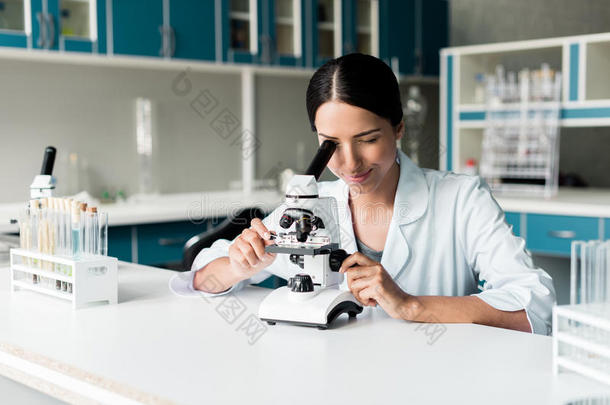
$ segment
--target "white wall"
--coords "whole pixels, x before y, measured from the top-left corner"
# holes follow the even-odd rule
[[[123,190],[129,195],[138,192],[138,167],[136,149],[134,100],[138,97],[147,97],[154,101],[156,123],[155,174],[159,191],[165,193],[228,189],[228,182],[241,179],[241,146],[237,140],[241,132],[239,123],[231,134],[220,134],[214,130],[214,120],[220,115],[232,114],[239,120],[241,116],[240,76],[236,74],[187,73],[192,88],[186,95],[173,89],[176,80],[178,90],[184,90],[185,81],[178,77],[181,71],[146,70],[126,68],[80,66],[43,62],[2,61],[0,65],[0,170],[0,202],[25,201],[28,197],[28,186],[40,169],[44,147],[52,144],[59,150],[55,173],[58,177],[60,194],[68,182],[67,157],[69,152],[76,152],[86,163],[86,181],[80,182],[96,197],[104,190]],[[294,164],[296,156],[293,146],[299,140],[306,143],[307,160],[315,149],[315,139],[311,134],[307,120],[304,99],[308,80],[301,78],[257,78],[257,104],[258,136],[260,140],[258,177],[262,177],[282,161],[286,166]],[[208,112],[192,106],[194,100],[204,101],[213,98],[215,107]]]

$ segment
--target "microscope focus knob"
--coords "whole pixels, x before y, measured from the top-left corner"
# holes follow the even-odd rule
[[[337,249],[339,250],[335,250],[330,253],[329,262],[330,267],[331,271],[336,272],[338,272],[344,260],[349,256],[346,252],[346,251],[342,249]]]
[[[308,274],[304,274],[300,273],[291,278],[290,279],[288,285],[292,292],[310,292],[314,291],[314,287],[313,282],[311,278]]]

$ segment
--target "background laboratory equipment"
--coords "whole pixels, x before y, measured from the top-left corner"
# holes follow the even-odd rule
[[[403,137],[402,148],[416,165],[419,165],[420,142],[427,113],[427,102],[421,93],[420,88],[415,85],[409,87],[406,99],[403,102],[403,111],[405,126],[405,134]]]
[[[559,122],[561,79],[561,73],[553,71],[547,64],[543,64],[539,70],[522,69],[518,75],[514,72],[505,73],[503,65],[497,65],[495,75],[486,76],[486,93],[485,126],[483,137],[480,167],[480,174],[496,192],[515,192],[539,194],[549,197],[557,193],[559,160]]]
[[[39,175],[36,175],[30,187],[30,194],[31,198],[35,198],[48,197],[52,196],[55,188],[56,180],[52,175],[56,154],[56,150],[53,146],[49,146],[45,149],[41,171]]]

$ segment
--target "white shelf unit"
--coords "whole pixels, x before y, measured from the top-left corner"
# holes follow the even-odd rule
[[[70,301],[74,309],[82,307],[94,302],[105,302],[115,305],[118,301],[118,260],[113,257],[97,255],[87,255],[77,259],[67,257],[45,254],[22,249],[10,249],[10,268],[11,290],[15,291],[20,289],[29,290]],[[33,278],[37,278],[38,282],[33,282]]]
[[[501,64],[505,66],[506,71],[517,71],[523,68],[538,69],[543,62],[549,64],[552,69],[562,72],[563,76],[560,118],[560,127],[610,127],[610,81],[607,77],[610,70],[610,33],[587,35],[449,48],[441,49],[441,75],[440,79],[441,117],[440,145],[442,153],[439,158],[439,168],[456,172],[463,171],[467,159],[474,158],[479,162],[481,157],[481,147],[477,146],[482,138],[485,121],[485,105],[474,103],[475,75],[479,73],[493,73],[496,65]]]

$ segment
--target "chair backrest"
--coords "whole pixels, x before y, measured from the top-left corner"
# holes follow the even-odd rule
[[[238,236],[243,230],[249,227],[252,219],[256,218],[263,219],[266,215],[259,207],[251,207],[240,210],[235,216],[226,219],[213,228],[191,238],[187,241],[183,249],[183,267],[185,271],[189,271],[196,256],[203,249],[209,247],[218,239],[226,239],[231,240]]]

